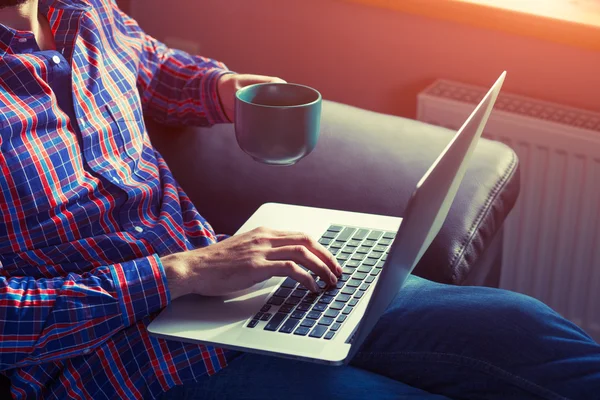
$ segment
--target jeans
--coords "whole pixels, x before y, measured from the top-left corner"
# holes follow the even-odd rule
[[[334,367],[245,353],[232,360],[227,368],[211,377],[202,377],[200,381],[173,388],[163,396],[168,399],[408,399],[600,399],[600,346],[579,328],[542,303],[530,297],[501,289],[444,285],[411,276],[349,365]]]

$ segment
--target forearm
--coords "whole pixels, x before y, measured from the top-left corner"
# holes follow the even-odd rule
[[[228,122],[227,118],[218,97],[217,84],[222,75],[231,73],[224,64],[204,57],[190,55],[182,51],[170,49],[151,37],[147,36],[145,42],[138,78],[138,85],[145,114],[162,123],[186,125],[211,125],[217,123]]]
[[[0,309],[0,370],[8,369],[68,358],[86,353],[110,337],[116,332],[131,325],[140,319],[166,306],[169,301],[166,278],[158,257],[154,256],[112,265],[100,267],[82,275],[74,274],[52,279],[36,279],[29,277],[0,277],[0,301],[3,305]]]

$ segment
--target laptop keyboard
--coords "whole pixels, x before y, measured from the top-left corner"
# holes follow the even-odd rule
[[[276,332],[329,340],[334,337],[367,290],[375,281],[383,266],[396,233],[335,225],[331,225],[318,241],[332,253],[343,268],[343,272],[335,287],[330,286],[311,271],[309,271],[321,289],[321,293],[313,293],[291,278],[287,278],[273,294],[246,326]]]

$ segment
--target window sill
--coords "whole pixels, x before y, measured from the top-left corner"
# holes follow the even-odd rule
[[[541,8],[536,0],[345,0],[348,1],[386,8],[408,13],[447,20],[483,28],[495,29],[515,34],[534,37],[558,43],[600,51],[600,1],[592,0],[545,0]]]

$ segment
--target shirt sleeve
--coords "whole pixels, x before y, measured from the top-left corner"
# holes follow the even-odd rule
[[[65,277],[36,279],[29,277],[0,277],[0,371],[69,358],[89,353],[119,331],[133,324],[137,321],[165,307],[170,301],[165,272],[158,256],[150,256],[112,265],[99,267],[85,274],[70,274]]]
[[[137,84],[145,114],[162,123],[170,124],[206,126],[220,123],[229,122],[218,97],[217,86],[218,81],[222,75],[232,73],[223,63],[204,57],[191,55],[183,51],[169,48],[159,41],[145,33],[133,19],[121,11],[113,1],[117,28],[132,39],[140,53]]]

